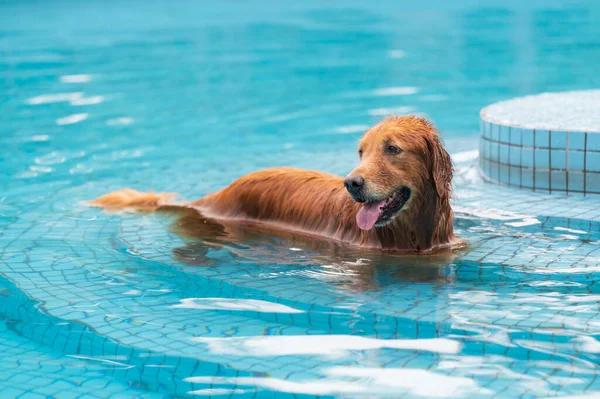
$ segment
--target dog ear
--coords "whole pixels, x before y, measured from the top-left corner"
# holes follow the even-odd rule
[[[426,139],[429,153],[430,167],[430,176],[433,180],[437,192],[440,200],[445,201],[449,200],[451,192],[451,185],[453,174],[453,166],[452,161],[448,153],[445,149],[442,141],[438,134],[434,133]]]

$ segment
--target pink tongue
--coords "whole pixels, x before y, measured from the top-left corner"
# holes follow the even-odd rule
[[[360,229],[365,230],[371,230],[379,217],[380,213],[380,209],[384,206],[386,200],[383,200],[375,203],[367,204],[363,205],[357,214],[356,219],[358,225]]]

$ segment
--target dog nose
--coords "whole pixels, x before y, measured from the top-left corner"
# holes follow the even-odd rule
[[[356,195],[361,192],[361,191],[364,186],[365,181],[363,177],[359,175],[350,175],[352,176],[347,176],[344,180],[344,184],[349,193],[353,195],[353,196]]]

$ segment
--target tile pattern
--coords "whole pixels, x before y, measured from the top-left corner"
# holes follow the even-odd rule
[[[86,387],[113,386],[112,397],[135,396],[133,388],[150,397],[192,397],[194,392],[235,397],[302,397],[301,386],[319,382],[352,386],[353,376],[330,376],[331,368],[375,367],[392,370],[417,369],[448,377],[471,380],[478,389],[460,396],[492,398],[558,396],[600,391],[600,368],[593,362],[595,337],[599,335],[596,280],[600,277],[600,204],[597,197],[571,197],[525,192],[481,182],[473,165],[458,165],[455,203],[457,233],[470,241],[470,247],[436,267],[408,267],[403,263],[384,268],[364,254],[358,268],[335,259],[323,264],[322,256],[306,247],[293,252],[285,242],[259,246],[228,247],[208,253],[216,266],[187,266],[174,259],[172,250],[185,242],[168,230],[169,221],[158,215],[109,215],[77,205],[70,207],[66,218],[36,219],[28,216],[4,222],[1,253],[5,301],[0,304],[0,312],[16,339],[29,345],[22,352],[33,350],[53,352],[58,367],[48,367],[42,357],[25,364],[26,373],[37,376],[33,371],[42,367],[45,378],[33,378],[25,391],[19,383],[0,384],[11,395],[53,394],[63,387],[73,396],[84,397]],[[462,345],[459,353],[387,348],[346,350],[332,355],[278,353],[276,345],[271,353],[256,353],[248,343],[254,337],[307,336],[324,334],[363,337],[384,340],[447,338]],[[284,306],[295,311],[281,313],[249,308],[173,308],[190,298],[251,299]],[[294,384],[288,391],[265,386],[266,377]],[[405,387],[387,387],[396,395],[423,397]],[[50,196],[35,214],[49,214],[45,208],[59,203]],[[5,372],[9,381],[22,374],[9,366]],[[74,361],[79,369],[72,375],[65,371]],[[321,397],[344,396],[336,391]],[[196,339],[216,339],[213,344]],[[381,382],[369,390],[387,386]]]
[[[482,117],[481,123],[480,152],[480,167],[486,179],[493,182],[536,191],[555,192],[570,194],[600,194],[600,132],[579,132],[527,129],[487,121]]]

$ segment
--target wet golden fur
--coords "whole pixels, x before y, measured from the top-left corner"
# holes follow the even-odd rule
[[[440,140],[435,128],[423,118],[412,117],[389,117],[366,132],[360,143],[361,161],[353,173],[359,173],[366,179],[365,188],[369,197],[388,197],[400,186],[408,186],[412,193],[409,200],[389,224],[366,231],[360,230],[356,223],[356,215],[362,205],[353,201],[345,189],[342,177],[321,172],[284,167],[262,170],[243,176],[224,189],[193,202],[180,205],[196,208],[204,217],[222,222],[242,220],[263,223],[277,229],[296,231],[332,239],[360,247],[396,251],[423,251],[457,242],[452,227],[453,214],[450,206],[452,163]],[[174,194],[160,193],[142,193],[129,189],[123,189],[103,196],[89,203],[93,206],[99,206],[109,210],[126,210],[153,211],[164,205],[170,205]],[[391,157],[382,150],[392,143],[404,151]]]

